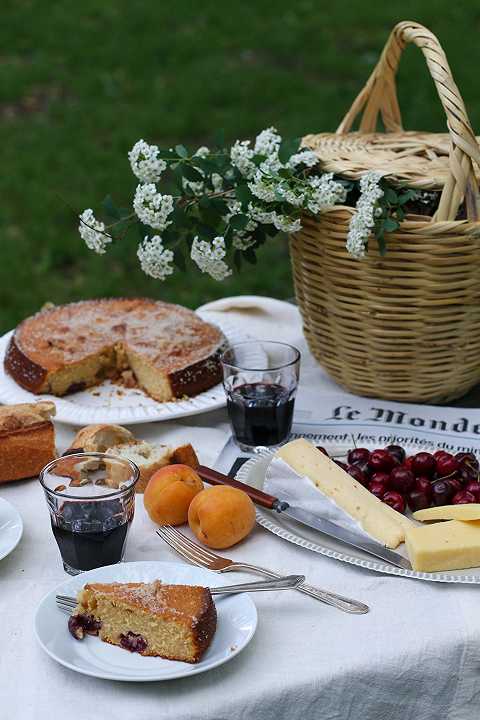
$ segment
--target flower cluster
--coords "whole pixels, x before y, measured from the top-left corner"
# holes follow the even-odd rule
[[[356,212],[351,220],[346,245],[348,251],[354,258],[361,258],[365,256],[367,242],[375,226],[376,211],[379,210],[378,201],[382,198],[384,193],[380,186],[380,182],[383,176],[380,173],[371,171],[366,173],[360,180],[360,197],[356,204]]]
[[[109,243],[127,234],[130,225],[139,224],[141,241],[137,248],[137,256],[143,272],[162,281],[174,272],[174,263],[181,268],[185,261],[181,246],[190,248],[189,259],[203,272],[220,281],[231,275],[230,259],[239,269],[243,259],[254,264],[256,251],[268,238],[279,233],[295,233],[301,230],[303,216],[316,216],[336,206],[347,203],[359,190],[359,198],[350,225],[346,246],[349,253],[358,259],[365,255],[368,239],[374,231],[381,253],[385,247],[385,234],[394,231],[405,217],[405,205],[412,197],[413,191],[390,187],[378,173],[368,172],[359,181],[348,181],[320,171],[318,154],[294,141],[284,140],[273,126],[257,134],[256,140],[238,140],[229,148],[209,148],[204,145],[193,152],[181,144],[165,150],[139,139],[128,154],[132,171],[139,182],[134,193],[133,212],[115,207],[110,197],[104,200],[104,210],[113,221],[107,226],[95,217],[91,208],[80,214],[79,231],[87,246],[97,253],[104,253]],[[159,183],[165,171],[171,174],[175,194],[162,193]]]
[[[219,236],[215,237],[211,243],[205,240],[200,240],[197,235],[193,241],[191,252],[191,258],[196,264],[202,272],[209,274],[213,279],[221,281],[233,273],[223,259],[226,255],[226,249],[224,237]]]
[[[158,192],[155,184],[150,183],[138,185],[134,197],[133,206],[135,213],[141,222],[155,229],[163,230],[172,223],[167,219],[174,209],[174,201],[171,195],[163,195]]]
[[[133,147],[128,156],[132,170],[136,177],[143,183],[154,183],[159,181],[162,173],[167,167],[166,162],[159,158],[159,148],[155,145],[149,145],[141,138]]]
[[[106,246],[112,242],[112,238],[109,234],[105,232],[105,224],[95,218],[92,209],[86,209],[79,217],[80,221],[79,226],[79,233],[88,248],[99,254],[104,254],[106,251]]]
[[[137,255],[143,272],[149,276],[156,279],[163,280],[169,275],[173,274],[174,270],[172,263],[174,259],[174,253],[170,249],[166,249],[160,236],[156,235],[150,238],[146,236],[143,242],[138,245]]]

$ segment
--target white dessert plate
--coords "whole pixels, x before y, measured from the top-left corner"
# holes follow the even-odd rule
[[[480,568],[474,568],[432,573],[419,572],[396,567],[376,559],[366,553],[344,544],[279,514],[256,506],[258,524],[274,534],[292,543],[336,560],[365,568],[376,572],[434,582],[470,584],[480,584]],[[245,463],[236,474],[237,480],[262,490],[268,466],[273,456],[273,451],[264,451]],[[341,445],[331,445],[323,443],[330,455],[341,456],[347,453],[351,446]],[[402,543],[395,551],[407,558],[406,546]],[[418,447],[403,446],[409,455],[419,451]],[[362,445],[373,450],[373,446],[366,443]],[[434,448],[422,447],[422,450],[428,451]]]
[[[0,498],[0,561],[13,551],[18,544],[23,534],[23,523],[20,515],[14,506],[2,498]]]
[[[49,400],[55,402],[57,410],[56,421],[74,425],[84,425],[96,423],[135,424],[163,420],[169,420],[193,415],[224,407],[226,402],[222,384],[218,384],[207,391],[191,398],[161,403],[151,398],[138,388],[132,389],[125,388],[107,381],[98,386],[60,398],[50,395],[35,395],[19,386],[5,371],[3,360],[13,330],[0,338],[0,403],[11,404]],[[238,342],[248,339],[247,335],[228,319],[220,319],[216,324],[221,328],[230,343]],[[208,322],[208,312],[203,316]]]
[[[38,605],[34,621],[35,633],[41,646],[49,656],[65,667],[85,675],[112,680],[144,682],[166,680],[190,676],[207,671],[228,661],[240,652],[253,637],[257,623],[256,606],[246,593],[214,597],[217,610],[217,628],[212,643],[199,663],[192,664],[139,655],[101,641],[98,637],[87,636],[80,641],[73,638],[67,627],[68,616],[56,608],[55,597],[57,593],[74,596],[88,582],[150,582],[158,578],[167,583],[212,586],[222,585],[219,576],[213,572],[179,563],[157,562],[148,561],[123,563],[86,572],[67,580],[49,592]]]

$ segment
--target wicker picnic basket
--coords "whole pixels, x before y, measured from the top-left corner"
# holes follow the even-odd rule
[[[417,23],[401,22],[394,29],[371,76],[334,134],[308,135],[303,142],[317,152],[324,171],[356,179],[369,170],[381,171],[392,182],[423,190],[442,192],[434,217],[407,215],[399,230],[386,235],[387,253],[382,257],[372,237],[365,260],[354,259],[347,253],[345,242],[354,207],[338,206],[324,213],[316,220],[305,218],[302,231],[290,238],[295,289],[310,350],[336,381],[354,393],[391,400],[441,403],[459,397],[480,381],[480,234],[478,189],[480,150],[444,52],[435,35]],[[403,131],[394,78],[405,44],[414,43],[422,50],[447,118],[448,135]],[[359,130],[351,133],[352,124],[361,112]],[[385,132],[375,132],[380,114]],[[461,205],[467,219],[456,219]]]

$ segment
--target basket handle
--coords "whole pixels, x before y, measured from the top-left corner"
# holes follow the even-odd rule
[[[387,132],[401,132],[403,128],[397,95],[395,78],[402,52],[407,43],[414,43],[423,53],[446,115],[451,144],[449,157],[450,173],[444,186],[434,221],[454,220],[460,204],[465,196],[468,219],[479,220],[480,210],[479,191],[473,168],[473,161],[480,167],[480,150],[466,111],[463,100],[455,83],[445,54],[437,38],[427,29],[418,23],[405,21],[395,25],[378,62],[366,84],[354,101],[338,128],[337,133],[349,133],[357,115],[362,114],[358,132],[371,133],[376,131],[379,111]]]

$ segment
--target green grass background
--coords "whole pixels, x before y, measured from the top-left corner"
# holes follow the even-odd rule
[[[257,267],[249,267],[220,285],[192,270],[161,283],[147,278],[139,269],[132,240],[117,246],[105,257],[89,253],[78,235],[76,218],[71,209],[96,208],[109,192],[118,204],[130,203],[135,183],[125,154],[139,137],[166,147],[176,143],[207,144],[214,132],[223,127],[227,141],[249,137],[273,123],[284,136],[298,136],[308,132],[333,130],[370,73],[392,26],[402,18],[423,22],[441,38],[475,128],[480,124],[478,69],[480,65],[480,5],[439,0],[379,3],[366,0],[326,2],[319,0],[247,0],[243,2],[124,0],[3,0],[0,27],[0,330],[5,331],[49,300],[57,303],[90,297],[142,294],[195,306],[210,299],[243,292],[288,297],[293,293],[286,241],[277,239],[262,249]],[[399,75],[400,96],[406,128],[442,131],[446,123],[420,53],[408,48]]]

